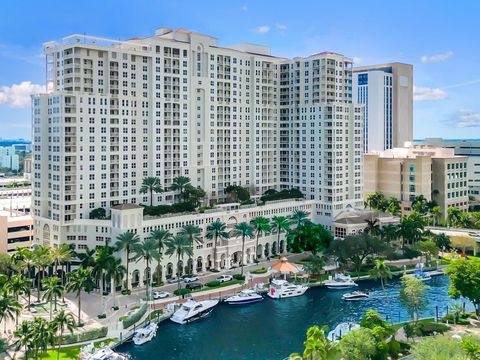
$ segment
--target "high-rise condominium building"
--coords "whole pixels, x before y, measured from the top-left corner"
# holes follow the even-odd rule
[[[0,147],[0,167],[7,168],[13,170],[19,170],[19,155],[16,154],[16,151],[14,146],[11,146],[7,147]]]
[[[396,63],[385,64],[354,68],[353,82],[354,86],[354,102],[365,105],[364,110],[365,131],[364,136],[364,151],[381,151],[395,147],[403,147],[406,141],[412,141],[413,133],[413,66],[408,64]]]
[[[176,176],[189,176],[193,185],[205,188],[208,202],[223,201],[225,187],[232,184],[248,187],[252,194],[262,194],[265,190],[297,187],[317,203],[311,215],[329,227],[333,216],[348,205],[357,206],[363,204],[362,193],[363,107],[352,104],[352,63],[350,59],[335,53],[319,53],[306,58],[285,59],[272,56],[268,47],[248,44],[235,45],[227,48],[218,46],[215,38],[190,31],[160,28],[151,36],[120,41],[79,35],[68,36],[60,42],[49,42],[44,45],[48,72],[47,82],[53,84],[53,92],[33,96],[33,198],[36,238],[55,243],[63,241],[70,226],[82,224],[91,210],[100,207],[107,210],[120,203],[148,203],[149,197],[138,192],[144,177],[156,175],[167,190]],[[174,192],[155,194],[154,204],[174,202]]]

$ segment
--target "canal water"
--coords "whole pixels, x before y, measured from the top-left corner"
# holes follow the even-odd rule
[[[304,296],[279,300],[266,299],[262,302],[239,306],[219,304],[208,317],[190,324],[179,325],[168,320],[159,325],[156,338],[150,343],[140,346],[128,344],[121,346],[118,351],[129,353],[133,360],[151,360],[156,359],[169,360],[178,359],[211,360],[221,359],[238,360],[277,360],[286,358],[290,353],[301,351],[307,328],[313,325],[326,325],[331,329],[340,323],[349,321],[358,322],[367,309],[374,309],[384,316],[389,315],[388,302],[391,306],[393,322],[409,320],[409,316],[399,301],[400,281],[394,280],[387,285],[388,301],[378,282],[368,281],[360,282],[358,289],[370,292],[370,299],[364,301],[346,302],[341,299],[342,294],[350,290],[330,290],[318,287],[309,289]],[[449,279],[445,276],[439,276],[426,283],[428,287],[426,294],[428,305],[422,312],[422,317],[435,317],[437,305],[440,315],[445,314],[447,309],[453,302],[448,295]],[[467,309],[472,307],[467,302]]]

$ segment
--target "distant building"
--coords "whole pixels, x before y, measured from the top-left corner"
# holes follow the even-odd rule
[[[364,137],[364,152],[375,151],[381,151],[396,147],[402,147],[406,141],[412,141],[413,133],[413,66],[409,64],[394,63],[353,68],[353,90],[354,102],[365,105],[364,110],[364,122],[365,126]]]
[[[0,147],[0,167],[7,168],[9,169],[18,171],[19,169],[19,157],[16,153],[15,147],[13,146],[9,146],[11,147]]]
[[[427,138],[424,140],[419,140],[414,142],[415,145],[427,145],[439,147],[444,147],[454,149],[455,155],[463,156],[467,156],[467,177],[468,191],[469,195],[474,197],[476,201],[480,201],[480,139],[472,139],[465,140],[433,138]]]
[[[33,220],[31,215],[18,211],[0,210],[0,253],[5,253],[14,251],[18,248],[25,247],[30,247],[32,243],[33,233]]]
[[[440,207],[443,219],[447,216],[447,207],[457,207],[463,211],[467,211],[468,207],[467,176],[467,157],[455,155],[453,149],[442,148],[427,146],[412,145],[404,148],[396,148],[380,152],[372,152],[364,155],[364,196],[379,190],[387,197],[394,196],[402,202],[402,213],[408,213],[411,209],[411,200],[417,195],[423,195],[428,200],[434,199]]]
[[[24,179],[29,180],[31,180],[32,166],[32,159],[30,158],[25,158],[24,161]]]

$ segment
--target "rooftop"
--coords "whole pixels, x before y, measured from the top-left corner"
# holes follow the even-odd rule
[[[130,203],[126,204],[122,204],[114,206],[110,209],[119,210],[128,210],[142,208],[142,207],[136,204]]]

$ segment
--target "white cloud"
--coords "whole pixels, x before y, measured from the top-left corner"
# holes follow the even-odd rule
[[[480,112],[476,112],[469,109],[462,109],[452,116],[450,123],[454,125],[459,128],[467,128],[480,127]]]
[[[5,104],[9,106],[17,108],[24,107],[29,107],[31,103],[30,95],[36,93],[45,93],[45,85],[33,84],[29,81],[24,81],[19,84],[14,84],[10,86],[4,86],[0,87],[0,105]]]
[[[416,101],[431,101],[442,100],[448,98],[448,94],[444,91],[442,89],[438,88],[421,87],[413,86],[413,100]]]
[[[454,55],[453,51],[448,51],[447,53],[430,55],[431,56],[425,55],[420,58],[420,61],[423,63],[429,63],[446,61],[447,60]]]
[[[353,57],[353,63],[357,65],[363,63],[363,58],[359,57]]]
[[[276,24],[276,29],[280,31],[283,31],[287,30],[287,25],[283,24]]]
[[[270,31],[270,27],[267,25],[264,25],[260,26],[254,29],[254,32],[258,34],[265,34],[269,32]]]

